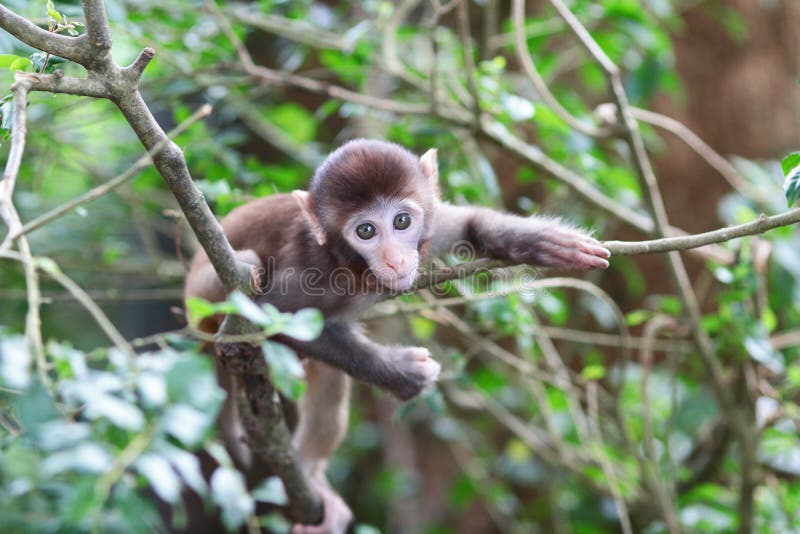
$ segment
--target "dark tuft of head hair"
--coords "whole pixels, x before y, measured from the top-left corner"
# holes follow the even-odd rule
[[[406,149],[396,144],[379,140],[356,139],[346,143],[329,155],[316,171],[309,188],[315,213],[327,231],[338,228],[350,214],[365,207],[379,198],[413,198],[425,207],[434,200],[428,178],[424,175],[418,157]]]

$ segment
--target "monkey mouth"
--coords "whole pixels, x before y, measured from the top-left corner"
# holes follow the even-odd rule
[[[386,273],[379,277],[379,283],[385,288],[394,291],[403,291],[412,287],[416,279],[417,271],[413,270],[406,273],[400,274],[392,273],[390,274]]]

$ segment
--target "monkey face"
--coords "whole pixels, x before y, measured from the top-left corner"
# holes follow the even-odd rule
[[[418,247],[424,227],[424,209],[411,198],[399,199],[378,198],[365,209],[350,217],[343,226],[343,238],[366,260],[371,272],[382,286],[392,290],[403,290],[409,288],[415,280],[419,265],[419,256]]]

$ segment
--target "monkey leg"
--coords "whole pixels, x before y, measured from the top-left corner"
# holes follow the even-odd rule
[[[420,347],[391,347],[378,344],[365,337],[357,326],[351,323],[342,321],[327,321],[320,336],[312,341],[298,341],[281,335],[278,339],[298,352],[342,370],[354,378],[386,389],[402,400],[410,399],[435,382],[442,367],[431,358],[428,350]]]
[[[298,404],[298,414],[299,418],[293,441],[301,460],[309,475],[324,474],[328,458],[341,442],[347,431],[349,411],[350,383],[349,378],[340,371],[317,361],[307,359],[302,362],[306,372],[307,390]]]
[[[298,414],[299,418],[293,441],[301,462],[323,503],[324,514],[322,523],[315,525],[294,525],[292,532],[296,534],[337,534],[344,533],[353,516],[348,506],[331,487],[326,478],[325,473],[328,459],[341,442],[347,432],[349,409],[350,385],[349,377],[342,372],[318,361],[306,359],[303,363],[306,372],[307,388],[306,392],[298,404]]]

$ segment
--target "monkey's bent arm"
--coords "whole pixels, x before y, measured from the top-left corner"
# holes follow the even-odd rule
[[[211,263],[203,255],[204,261],[200,262],[196,258],[193,264],[185,283],[185,296],[197,297],[202,298],[211,302],[217,302],[225,300],[227,293],[219,277]],[[258,269],[263,267],[261,262],[257,254],[254,250],[246,249],[244,250],[235,251],[236,258],[241,261],[251,265],[255,270],[253,276],[257,275]]]
[[[431,250],[434,255],[458,251],[463,255],[460,245],[467,243],[472,246],[477,256],[506,260],[540,266],[573,269],[608,268],[609,251],[586,232],[564,223],[557,219],[536,216],[524,217],[475,206],[457,206],[443,202],[437,207],[434,217],[434,233],[432,239]]]
[[[277,336],[277,340],[289,346],[302,355],[321,361],[344,371],[355,379],[375,385],[387,390],[402,400],[406,400],[414,396],[437,379],[441,366],[431,358],[427,349],[416,347],[391,347],[378,344],[365,337],[353,322],[335,321],[327,321],[320,336],[312,341],[299,341],[283,336]]]

